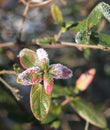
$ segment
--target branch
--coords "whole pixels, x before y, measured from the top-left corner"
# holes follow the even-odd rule
[[[21,99],[21,97],[18,93],[19,91],[20,90],[11,86],[4,80],[0,77],[0,81],[5,85],[7,89],[9,89],[17,101]]]
[[[0,48],[8,47],[13,46],[16,44],[12,42],[7,42],[5,43],[0,43]]]
[[[26,5],[23,13],[23,17],[21,23],[20,31],[19,34],[18,39],[21,39],[23,29],[26,18],[29,8],[30,4],[30,0],[27,2],[26,1]]]
[[[53,0],[46,0],[46,1],[38,3],[30,3],[29,7],[33,7],[31,8],[43,6],[49,3],[55,1]],[[25,6],[27,4],[26,0],[20,0]]]
[[[105,51],[110,51],[110,48],[105,47],[100,45],[96,45],[86,44],[81,44],[69,42],[61,42],[63,41],[59,42],[61,41],[57,42],[55,45],[54,43],[51,45],[47,44],[49,45],[42,45],[40,46],[43,46],[45,48],[62,48],[64,46],[70,46],[78,48],[80,50],[89,48],[92,49],[96,49],[94,50],[99,49]],[[39,44],[37,40],[35,41],[37,45],[41,45],[40,44]]]
[[[16,72],[11,70],[2,70],[1,72],[0,70],[0,75],[5,74],[16,74]]]
[[[32,40],[33,43],[37,43],[36,44],[41,46],[45,48],[62,48],[64,46],[70,46],[78,48],[80,50],[90,48],[91,49],[95,49],[96,50],[97,49],[105,51],[110,51],[110,48],[105,47],[100,45],[96,45],[86,44],[80,44],[69,42],[64,42],[60,41],[62,42],[59,41],[58,43],[54,44],[54,43],[50,45],[51,44],[44,45],[40,45],[37,40]],[[12,42],[7,42],[5,43],[0,43],[0,48],[13,46],[16,44]]]
[[[86,121],[85,129],[83,130],[88,130],[89,128],[89,123],[90,122]]]
[[[61,45],[66,45],[64,46],[68,45],[66,46],[72,46],[78,48],[79,50],[82,49],[90,48],[93,49],[98,49],[106,51],[110,51],[110,48],[107,48],[103,46],[99,45],[95,45],[85,44],[81,44],[68,42],[60,42]]]

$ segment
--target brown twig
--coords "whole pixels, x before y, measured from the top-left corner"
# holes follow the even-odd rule
[[[80,50],[89,48],[92,49],[96,50],[97,49],[105,51],[110,51],[110,48],[107,48],[103,46],[99,45],[83,44],[79,44],[71,42],[59,42],[55,44],[54,43],[51,45],[48,44],[46,45],[40,45],[45,48],[62,48],[64,46],[69,46],[78,48]],[[36,41],[36,45],[37,44],[39,45],[41,44],[38,44],[38,41]]]
[[[84,130],[88,130],[89,128],[89,123],[90,122],[86,121],[85,128]]]
[[[1,72],[0,70],[0,75],[5,74],[16,74],[16,72],[12,70],[2,70]]]
[[[54,36],[56,42],[57,41],[58,41],[61,36],[62,32],[63,34],[62,30],[60,30],[57,35]]]
[[[2,82],[6,87],[8,89],[12,92],[13,96],[15,97],[17,101],[20,100],[21,96],[18,94],[19,90],[18,89],[13,87],[6,82],[5,80],[0,77],[0,82]]]
[[[80,49],[84,49],[88,48],[93,49],[98,49],[106,51],[110,51],[110,48],[105,48],[105,47],[100,45],[96,45],[84,44],[80,44],[68,42],[60,42],[61,45],[70,46],[76,47],[76,48]]]
[[[46,44],[48,45],[42,45],[38,44],[38,40],[33,40],[36,44],[41,46],[45,48],[62,48],[64,46],[70,46],[78,48],[79,50],[83,49],[87,49],[88,48],[96,50],[97,49],[105,51],[110,51],[110,48],[107,48],[103,46],[99,45],[84,44],[79,44],[71,42],[59,42],[55,44],[53,43],[52,45]],[[6,43],[0,43],[0,48],[6,47],[13,46],[16,44],[12,42],[8,42]]]
[[[33,7],[32,8],[36,7],[40,7],[45,5],[55,0],[46,0],[46,1],[38,3],[30,3],[29,7]],[[28,3],[24,0],[19,0],[25,5]]]
[[[12,42],[7,42],[5,43],[0,43],[0,48],[9,47],[14,46],[16,44]]]
[[[64,106],[70,102],[70,99],[65,99],[61,104],[61,106]]]
[[[18,39],[21,39],[23,29],[25,20],[29,9],[30,1],[30,0],[27,2],[26,1],[26,5],[23,13],[23,18],[21,24],[21,28],[19,34]]]

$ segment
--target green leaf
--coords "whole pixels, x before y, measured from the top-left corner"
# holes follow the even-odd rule
[[[99,43],[97,44],[103,45],[105,47],[110,47],[110,36],[108,35],[99,33],[98,35],[99,39]]]
[[[98,24],[102,16],[102,12],[99,5],[97,5],[92,11],[88,17],[87,20],[87,27],[88,31],[92,29],[94,26]]]
[[[44,88],[45,87],[41,84],[37,84],[33,86],[32,86],[30,94],[30,101],[31,109],[36,119],[40,120],[41,121],[45,119],[49,111],[51,100],[51,94],[46,94]]]
[[[105,47],[110,47],[110,36],[105,34],[99,33],[95,34],[92,34],[90,39],[91,39],[92,42],[97,45],[101,45]]]
[[[70,29],[76,32],[82,31],[82,30],[87,32],[87,20],[85,19],[83,20],[78,23],[77,22],[77,26]]]
[[[38,41],[39,44],[42,45],[55,43],[55,38],[53,37],[47,37],[43,38],[39,38]]]
[[[62,111],[61,107],[62,109],[62,106],[58,104],[61,104],[58,102],[61,102],[57,99],[53,99],[51,105],[49,113],[46,118],[42,123],[45,124],[50,123],[56,120],[56,118],[57,120],[59,116]]]
[[[25,48],[26,49],[21,50],[19,55],[21,66],[22,64],[22,67],[26,69],[27,68],[34,67],[32,66],[37,66],[38,64],[38,60],[37,56],[35,52],[29,49]]]
[[[55,21],[55,23],[61,26],[62,26],[64,22],[63,19],[62,14],[59,8],[57,7],[59,6],[53,5],[51,7],[51,12],[52,16]]]
[[[75,98],[73,99],[72,99],[70,103],[71,105],[76,111],[80,116],[88,122],[98,127],[103,128],[107,128],[106,120],[105,119],[102,115],[98,113],[92,108],[90,107],[92,106],[88,106],[88,104],[83,101],[79,98]]]

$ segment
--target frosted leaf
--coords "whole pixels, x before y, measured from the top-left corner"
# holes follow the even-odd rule
[[[72,77],[72,75],[73,75],[71,70],[67,67],[61,64],[53,64],[50,66],[50,70],[49,73],[53,75],[53,78],[60,79],[67,79]]]
[[[49,64],[49,60],[47,52],[42,48],[41,48],[37,50],[37,54],[39,62],[40,67],[42,70],[46,70],[48,68]]]
[[[42,74],[39,67],[33,67],[31,68],[30,68],[26,70],[19,74],[17,78],[17,82],[23,85],[33,85],[42,81]]]
[[[48,55],[46,51],[42,48],[38,49],[37,50],[37,54],[39,61],[45,60],[43,59],[49,60],[48,57]]]
[[[102,13],[106,19],[110,22],[110,6],[107,4],[103,2],[100,4],[100,7],[102,11]]]

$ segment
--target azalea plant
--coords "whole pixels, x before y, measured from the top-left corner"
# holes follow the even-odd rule
[[[64,79],[71,78],[72,76],[72,71],[68,68],[65,66],[61,64],[55,64],[49,65],[49,60],[47,52],[43,49],[38,49],[36,53],[33,51],[28,49],[24,49],[20,52],[19,56],[21,64],[26,70],[19,74],[17,80],[17,82],[23,85],[32,85],[30,96],[31,107],[32,111],[33,112],[35,117],[40,120],[43,120],[48,113],[50,105],[51,97],[52,93],[52,89],[54,85],[54,83],[53,78],[60,79]]]
[[[28,86],[26,85],[31,85],[30,98],[30,103],[31,109],[36,119],[46,122],[44,120],[48,115],[48,114],[51,104],[52,97],[54,97],[55,95],[55,88],[58,90],[55,85],[54,82],[54,78],[57,79],[65,79],[72,78],[73,74],[72,70],[65,66],[59,63],[49,65],[49,60],[47,52],[42,48],[39,49],[35,52],[29,49],[25,48],[24,49],[20,51],[19,56],[20,62],[23,68],[25,69],[27,69],[22,72],[18,74],[17,78],[17,82],[23,85]],[[79,98],[74,95],[76,95],[81,91],[85,91],[92,81],[95,75],[96,71],[93,67],[86,72],[83,73],[77,80],[75,85],[73,89],[67,88],[69,89],[65,91],[65,89],[60,87],[59,92],[60,93],[56,93],[56,96],[58,99],[60,96],[64,96],[66,98],[65,99],[60,106],[61,107],[65,106],[68,102],[70,104],[73,109],[75,109],[78,114],[88,122],[101,128],[106,128],[106,121],[104,117],[99,114],[96,113],[95,110],[91,109],[84,101]]]

